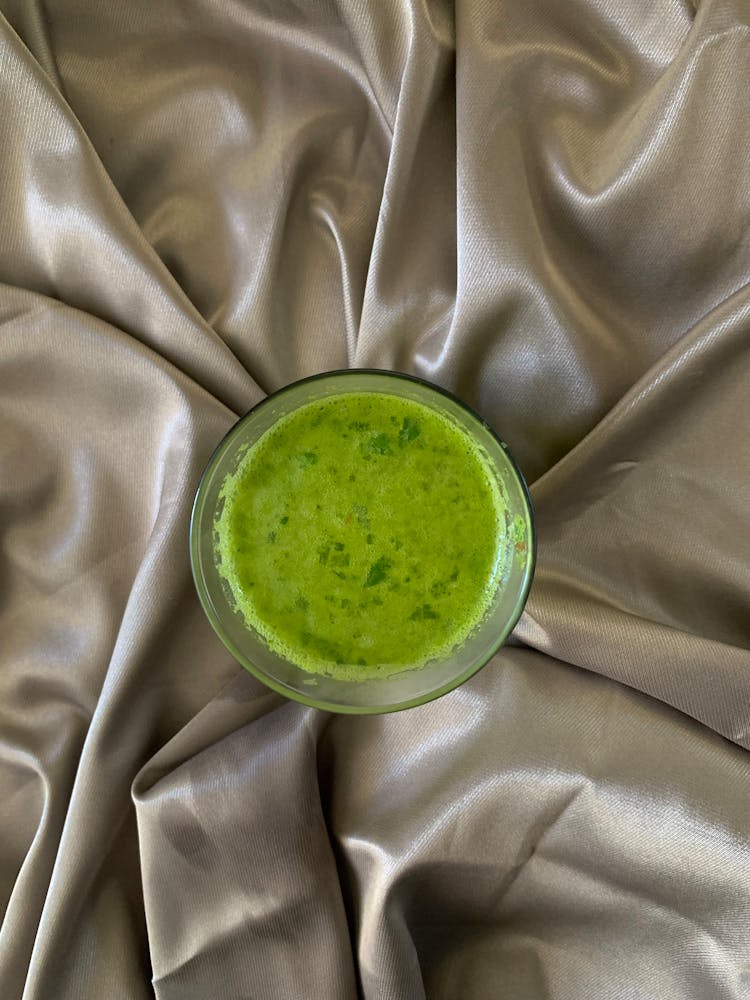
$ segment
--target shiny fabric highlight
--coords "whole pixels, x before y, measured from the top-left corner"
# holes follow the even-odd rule
[[[0,914],[1,1000],[276,1000],[746,1000],[750,995],[750,214],[750,7],[746,0],[503,1],[191,0],[0,0]],[[465,397],[508,442],[533,488],[540,553],[529,604],[511,642],[467,685],[429,705],[383,718],[338,718],[285,702],[244,673],[222,648],[200,610],[190,576],[186,531],[200,473],[219,438],[264,393],[311,373],[346,366],[392,367],[431,379]]]

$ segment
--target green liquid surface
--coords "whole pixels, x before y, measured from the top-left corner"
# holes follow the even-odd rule
[[[273,650],[307,671],[356,680],[417,667],[448,654],[465,640],[485,615],[500,582],[509,548],[505,500],[485,454],[458,425],[429,406],[386,393],[345,393],[309,403],[282,418],[252,445],[222,485],[215,531],[219,570],[229,586],[237,609]]]

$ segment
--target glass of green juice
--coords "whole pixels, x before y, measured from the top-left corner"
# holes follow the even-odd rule
[[[421,379],[388,371],[352,369],[326,373],[295,382],[264,399],[232,428],[211,457],[196,494],[190,529],[191,566],[201,604],[219,637],[238,662],[275,691],[313,707],[345,713],[382,713],[419,705],[452,690],[479,670],[509,636],[523,610],[533,575],[536,546],[532,505],[526,484],[507,447],[478,415],[450,393]]]

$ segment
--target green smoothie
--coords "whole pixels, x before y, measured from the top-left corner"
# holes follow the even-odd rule
[[[280,419],[247,450],[236,469],[222,484],[215,528],[219,572],[230,588],[235,607],[273,650],[304,670],[353,680],[421,667],[431,659],[444,657],[465,640],[482,619],[502,579],[513,550],[506,523],[506,502],[487,458],[470,436],[448,417],[423,404],[384,393],[358,392],[341,394],[308,403]]]

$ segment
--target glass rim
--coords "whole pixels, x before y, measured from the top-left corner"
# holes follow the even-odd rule
[[[537,540],[535,512],[527,482],[507,444],[473,407],[450,391],[424,378],[388,369],[366,368],[347,368],[324,371],[291,382],[268,394],[234,422],[215,447],[201,475],[193,502],[189,525],[189,543],[191,572],[200,603],[214,631],[224,646],[239,663],[267,687],[287,698],[312,708],[339,714],[358,715],[388,714],[428,703],[459,687],[482,669],[502,646],[517,624],[524,610],[535,572],[537,556]],[[255,665],[228,635],[208,593],[198,554],[198,521],[203,509],[201,505],[211,474],[230,441],[246,423],[268,404],[304,385],[333,378],[360,375],[398,379],[416,384],[449,400],[467,413],[472,420],[486,431],[500,448],[520,487],[526,512],[527,532],[527,558],[523,580],[512,613],[484,656],[450,681],[424,694],[391,704],[375,705],[353,705],[324,701],[297,691]]]

